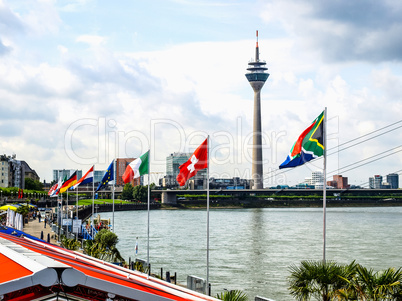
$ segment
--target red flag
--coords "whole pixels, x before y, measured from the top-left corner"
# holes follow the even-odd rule
[[[206,139],[194,152],[187,162],[186,162],[179,167],[180,172],[176,179],[180,185],[180,186],[184,186],[188,179],[196,175],[198,171],[204,169],[208,167],[208,139]]]

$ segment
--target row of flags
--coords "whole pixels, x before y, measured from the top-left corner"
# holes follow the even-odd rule
[[[324,154],[324,110],[312,123],[309,127],[304,130],[293,145],[287,158],[279,167],[280,169],[296,167],[321,156]],[[176,179],[180,186],[184,186],[188,180],[196,175],[198,171],[203,169],[208,168],[208,137],[194,152],[190,158],[183,164],[178,167],[180,171]],[[81,185],[87,184],[93,182],[94,174],[94,165],[88,171],[81,179],[77,180],[77,174],[76,170],[68,179],[66,177],[62,182],[60,178],[58,183],[52,186],[48,194],[51,196],[57,196],[60,192],[62,193],[70,189],[74,189]],[[122,177],[124,184],[129,183],[134,179],[149,173],[149,149],[148,151],[130,163],[127,167]],[[114,159],[110,164],[105,173],[95,192],[106,187],[110,181],[114,180]]]

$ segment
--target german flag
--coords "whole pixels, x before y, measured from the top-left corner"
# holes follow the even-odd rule
[[[77,171],[75,171],[70,177],[67,181],[64,182],[60,189],[60,193],[62,193],[66,191],[71,187],[76,184],[77,180]]]

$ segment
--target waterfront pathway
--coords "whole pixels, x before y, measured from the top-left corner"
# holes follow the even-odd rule
[[[50,225],[46,222],[46,228],[44,223],[43,218],[39,224],[38,218],[35,219],[35,220],[31,218],[28,223],[27,222],[24,226],[23,231],[29,234],[38,238],[41,238],[41,233],[43,230],[43,240],[47,241],[48,234],[50,234],[50,243],[58,245],[55,234],[52,230]]]

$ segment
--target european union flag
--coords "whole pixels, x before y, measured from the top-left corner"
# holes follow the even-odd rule
[[[110,181],[114,180],[114,160],[112,160],[112,161],[105,173],[103,177],[96,190],[96,192],[100,190],[101,189],[105,188],[109,182]]]

